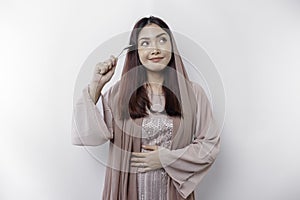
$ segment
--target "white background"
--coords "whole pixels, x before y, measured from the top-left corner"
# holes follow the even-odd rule
[[[165,0],[139,1],[135,0],[87,1],[41,1],[1,0],[0,5],[0,92],[0,200],[34,199],[45,200],[66,200],[101,199],[104,173],[104,167],[91,157],[84,148],[71,145],[70,132],[74,85],[82,64],[92,51],[103,42],[114,35],[130,30],[135,22],[140,18],[151,14],[162,18],[175,30],[191,38],[202,46],[214,62],[222,77],[226,93],[226,118],[222,136],[222,147],[218,159],[197,190],[197,199],[206,200],[294,200],[299,199],[300,169],[300,125],[300,58],[300,3],[296,0],[279,1],[275,0],[245,0],[175,1]]]

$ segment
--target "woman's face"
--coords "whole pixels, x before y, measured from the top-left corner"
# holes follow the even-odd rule
[[[149,24],[144,27],[140,32],[138,38],[138,52],[140,60],[144,67],[148,70],[152,72],[159,72],[164,69],[168,64],[171,58],[172,54],[172,47],[170,37],[166,31],[165,31],[157,25],[155,24]]]

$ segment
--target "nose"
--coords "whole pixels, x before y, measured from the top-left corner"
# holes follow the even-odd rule
[[[155,47],[154,47],[152,51],[151,50],[151,55],[156,55],[161,53],[159,49]]]

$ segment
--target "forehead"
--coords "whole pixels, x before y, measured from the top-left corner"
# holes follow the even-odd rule
[[[159,26],[155,24],[149,24],[142,28],[142,29],[139,34],[138,38],[146,37],[149,38],[154,38],[158,35],[164,33],[166,33],[166,35],[168,35],[167,32],[165,31]]]

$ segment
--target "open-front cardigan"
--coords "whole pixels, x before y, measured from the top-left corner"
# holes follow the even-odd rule
[[[75,145],[100,145],[108,141],[110,141],[108,166],[106,170],[105,185],[103,192],[103,200],[137,200],[137,181],[136,170],[131,168],[129,163],[130,157],[130,152],[140,152],[141,148],[141,125],[142,119],[130,120],[119,120],[116,115],[116,102],[119,86],[119,81],[100,97],[103,105],[103,116],[90,97],[88,87],[84,89],[81,97],[75,105],[74,110],[72,128],[72,143]],[[172,146],[171,150],[164,148],[160,149],[160,160],[165,170],[169,175],[167,196],[169,200],[173,200],[194,199],[194,191],[213,163],[219,150],[220,134],[219,128],[215,123],[209,101],[202,87],[196,83],[192,82],[188,82],[189,87],[186,98],[190,101],[191,110],[190,121],[186,116],[185,120],[189,120],[188,123],[183,123],[182,118],[173,117],[174,129],[174,134],[172,137]],[[188,111],[183,109],[183,114]]]

